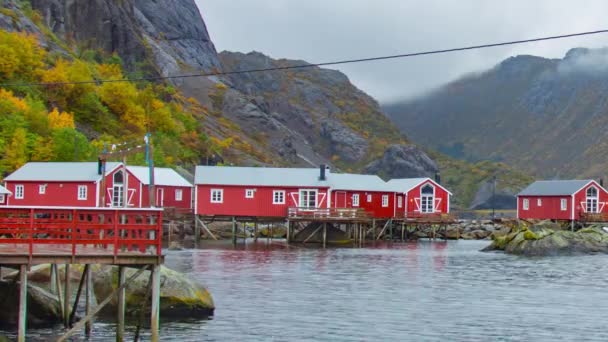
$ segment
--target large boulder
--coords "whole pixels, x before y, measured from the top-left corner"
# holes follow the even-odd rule
[[[50,326],[61,322],[61,311],[57,297],[42,289],[29,283],[28,285],[27,308],[27,326]],[[18,321],[19,293],[19,283],[12,281],[0,281],[0,326],[4,325],[15,326]]]
[[[160,308],[161,316],[168,318],[184,317],[193,318],[205,318],[212,315],[215,308],[213,300],[207,289],[202,285],[188,278],[182,274],[161,265],[161,283]],[[93,283],[95,295],[98,301],[102,301],[110,295],[118,286],[118,267],[104,267],[94,273]],[[135,315],[139,310],[146,295],[147,285],[150,278],[150,271],[145,271],[131,282],[127,288],[126,305],[128,315]],[[104,309],[104,313],[112,314],[116,312],[117,304],[116,296]],[[127,280],[138,271],[134,269],[127,269],[126,275]]]
[[[600,253],[608,253],[608,234],[602,227],[597,225],[585,228],[575,232],[564,230],[558,225],[553,223],[544,222],[539,224],[528,227],[524,225],[519,227],[513,228],[509,234],[502,236],[493,236],[493,243],[482,251],[488,251],[501,250],[507,253],[520,255],[535,256],[575,254]]]

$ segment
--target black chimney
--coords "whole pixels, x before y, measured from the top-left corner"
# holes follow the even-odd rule
[[[324,181],[326,180],[326,166],[325,164],[321,164],[319,168],[320,168],[320,173],[319,180]]]
[[[437,184],[441,184],[441,177],[439,172],[436,172],[435,175],[435,181]]]
[[[103,163],[101,158],[98,158],[98,175],[102,175],[102,173]]]
[[[600,178],[599,180],[599,184],[602,188],[603,186],[603,178]]]

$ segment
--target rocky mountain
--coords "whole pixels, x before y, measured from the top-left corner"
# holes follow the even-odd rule
[[[604,177],[608,168],[606,134],[608,126],[608,49],[588,49],[578,48],[570,50],[563,59],[548,59],[532,56],[520,56],[508,58],[492,69],[482,73],[468,76],[447,85],[421,98],[406,102],[389,105],[384,108],[395,123],[416,142],[431,147],[454,157],[472,161],[490,159],[504,162],[543,178],[566,177]]]
[[[101,77],[98,70],[117,72],[111,65],[120,64],[127,78],[150,77],[148,81],[124,88],[137,99],[122,106],[114,103],[125,89],[98,85],[94,88],[78,89],[79,97],[58,100],[49,90],[15,90],[17,95],[37,97],[50,108],[75,112],[76,128],[98,146],[110,134],[114,140],[141,135],[140,131],[119,126],[125,110],[130,116],[158,106],[154,119],[162,124],[156,134],[157,151],[166,165],[188,167],[202,163],[221,163],[239,165],[313,166],[324,163],[343,171],[376,173],[386,177],[432,177],[441,169],[447,186],[453,190],[456,205],[467,207],[483,183],[499,166],[492,164],[472,166],[420,148],[410,142],[386,117],[375,100],[354,86],[345,75],[337,71],[315,67],[272,72],[232,74],[220,77],[195,77],[154,80],[158,76],[171,76],[204,72],[230,71],[306,64],[302,61],[270,58],[261,53],[217,52],[194,0],[1,0],[0,5],[0,29],[34,34],[48,53],[46,62],[55,74],[69,80],[77,70],[87,75],[78,77]],[[75,70],[57,70],[65,64]],[[154,100],[146,102],[153,90]],[[78,101],[81,97],[88,101],[83,105]],[[144,126],[134,121],[133,127]]]

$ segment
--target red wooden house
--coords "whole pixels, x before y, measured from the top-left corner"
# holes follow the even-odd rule
[[[109,206],[114,207],[123,207],[125,198],[128,193],[128,207],[149,207],[148,191],[149,175],[147,167],[127,166],[127,177],[123,177],[123,168],[121,163],[111,162],[106,163],[105,188],[105,203],[102,203],[102,173],[97,162],[32,162],[26,164],[4,179],[6,187],[14,195],[8,198],[8,205],[15,206],[89,207]],[[171,169],[161,168],[155,168],[155,184],[157,184],[157,206],[168,206],[191,209],[192,185]],[[129,191],[123,191],[124,187],[128,187]]]
[[[121,166],[113,169],[107,173],[105,184],[105,206],[110,207],[123,207],[126,198],[129,207],[148,207],[150,204],[150,196],[149,191],[150,179],[149,168],[142,166],[126,166],[126,178],[124,174],[125,169]],[[154,168],[155,202],[155,207],[172,208],[176,208],[186,210],[192,209],[192,185],[174,170],[169,168]],[[128,191],[123,190],[128,187]]]
[[[244,216],[267,217],[288,217],[288,208],[297,207],[303,209],[329,208],[329,183],[326,176],[324,167],[320,169],[310,168],[283,168],[237,167],[197,166],[195,173],[195,214],[205,216]]]
[[[450,199],[451,193],[437,182],[429,178],[411,178],[407,179],[393,179],[387,182],[388,186],[396,192],[396,217],[416,217],[434,214],[445,214],[450,212]]]
[[[8,197],[12,195],[12,194],[8,189],[1,185],[0,186],[0,206],[4,206],[7,205],[8,201]]]
[[[517,215],[519,219],[537,219],[566,220],[575,221],[580,219],[582,214],[587,213],[608,213],[608,208],[606,204],[608,201],[608,192],[599,184],[593,180],[553,180],[551,181],[536,181],[520,192],[517,196]]]
[[[388,186],[388,184],[376,175],[345,174],[333,173],[329,173],[328,178],[331,189],[331,194],[330,199],[332,208],[362,208],[369,213],[375,218],[389,218],[394,217],[397,204],[395,200],[396,191]],[[403,207],[403,202],[399,204]]]

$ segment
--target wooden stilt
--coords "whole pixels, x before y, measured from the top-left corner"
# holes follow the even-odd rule
[[[258,238],[258,224],[257,220],[254,224],[254,242],[257,242]]]
[[[18,329],[18,342],[26,342],[26,334],[27,312],[27,274],[27,265],[20,265],[20,269],[19,273],[20,279],[20,292],[19,296]]]
[[[59,265],[55,264],[54,265],[56,269],[56,276],[55,278],[58,302],[59,307],[61,312],[61,318],[65,317],[65,314],[63,302],[63,296],[62,291],[61,282],[59,274],[58,266]]]
[[[313,237],[317,232],[323,228],[324,227],[320,225],[317,229],[316,229],[305,239],[304,239],[302,243],[304,244],[305,243]]]
[[[149,299],[151,295],[153,279],[153,275],[151,271],[150,276],[148,282],[144,299],[139,313],[139,317],[138,322],[135,333],[134,340],[135,342],[139,341],[141,327],[143,326],[145,317],[146,310]]]
[[[74,302],[71,313],[69,319],[69,327],[72,327],[80,299],[80,296],[82,292],[82,290],[85,284],[86,276],[89,266],[90,265],[86,264],[81,277]]]
[[[401,228],[401,242],[404,242],[405,238],[405,227],[403,222],[402,221]]]
[[[287,221],[287,226],[286,243],[288,244],[290,243],[291,233],[291,223],[288,219]]]
[[[64,285],[64,303],[63,301],[64,307],[64,324],[65,328],[69,328],[70,307],[71,293],[70,270],[70,264],[65,264]]]
[[[50,267],[50,284],[49,289],[52,294],[57,294],[57,276],[58,278],[57,269],[57,265],[55,264],[51,264]]]
[[[324,222],[323,225],[323,248],[326,248],[327,236],[327,223]]]
[[[195,242],[200,242],[201,236],[201,229],[199,225],[199,221],[198,217],[195,217],[195,225],[194,230],[195,238]]]
[[[118,292],[117,316],[116,339],[117,342],[124,342],[125,320],[126,298],[126,289],[123,285],[125,284],[126,267],[122,266],[119,266],[118,273],[118,286],[123,288]]]
[[[234,217],[232,217],[232,244],[235,245],[236,245],[237,241],[236,236],[236,218]]]
[[[86,265],[85,270],[86,279],[85,296],[85,316],[89,315],[91,311],[91,306],[92,284],[92,278],[91,274],[90,265]],[[90,338],[92,330],[92,319],[86,322],[85,327],[85,335]]]
[[[155,265],[152,270],[152,295],[151,304],[151,323],[150,327],[151,331],[151,342],[158,342],[160,339],[159,333],[159,329],[160,321],[159,323],[160,307],[160,265]]]
[[[373,235],[372,235],[374,242],[376,239],[375,240],[376,235],[376,220],[374,219],[372,219],[372,229]]]

